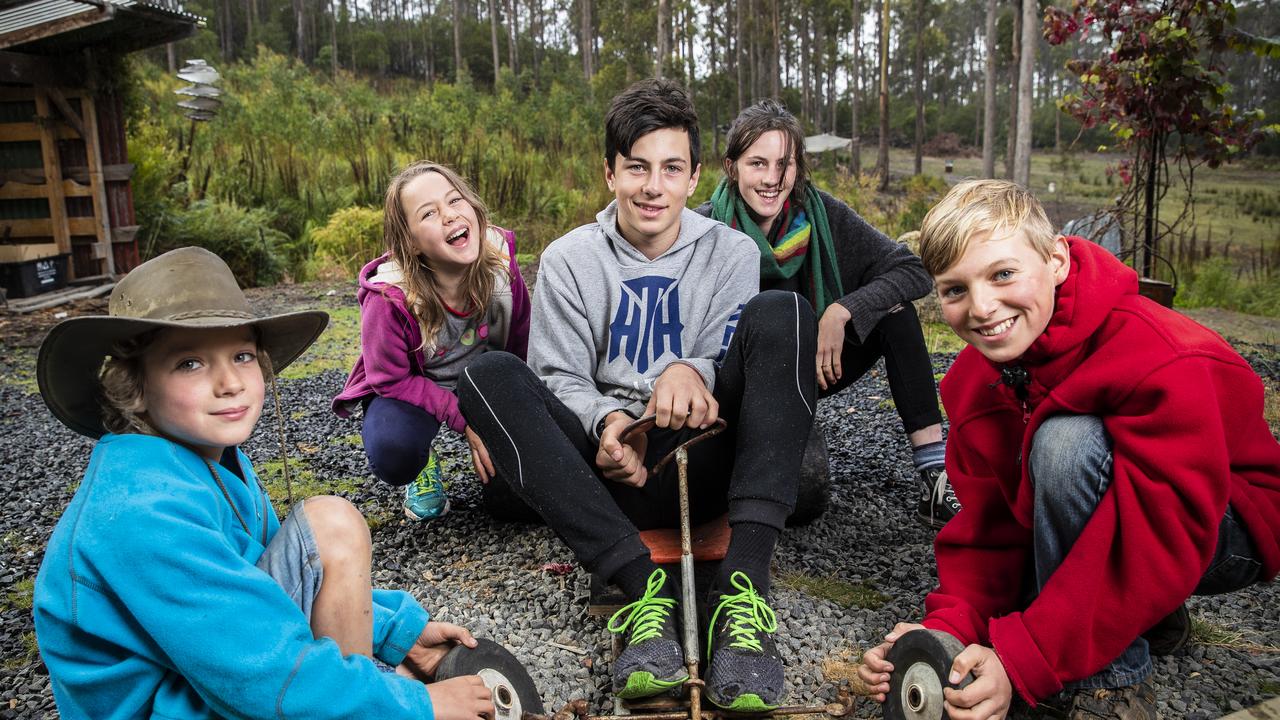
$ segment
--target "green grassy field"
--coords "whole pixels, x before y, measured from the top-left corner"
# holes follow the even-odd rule
[[[1231,257],[1244,264],[1260,250],[1269,253],[1280,252],[1280,164],[1264,168],[1253,162],[1242,162],[1214,169],[1202,168],[1195,172],[1195,214],[1194,231],[1199,243],[1209,242],[1217,255],[1230,245]],[[1064,157],[1050,152],[1040,152],[1032,157],[1032,189],[1042,201],[1055,225],[1111,204],[1122,191],[1118,178],[1108,181],[1107,168],[1116,166],[1125,156],[1117,154],[1079,153]],[[923,174],[956,179],[981,176],[982,157],[954,158],[954,170],[949,176],[945,173],[945,158],[924,157]],[[890,168],[894,174],[909,175],[913,169],[912,151],[895,149],[890,151]],[[1161,203],[1160,216],[1172,220],[1181,210],[1183,199],[1180,187],[1174,187]],[[873,169],[876,161],[876,148],[864,146],[861,157],[864,173]],[[839,152],[837,162],[842,165],[848,162],[848,155]],[[997,176],[1003,172],[1003,159],[998,157],[996,164]],[[829,168],[832,161],[829,154],[818,160]],[[1049,191],[1050,182],[1054,183],[1054,193]]]

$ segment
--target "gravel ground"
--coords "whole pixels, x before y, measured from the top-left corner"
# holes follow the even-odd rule
[[[368,476],[355,422],[338,419],[328,411],[328,400],[346,377],[343,369],[333,368],[279,384],[296,467],[314,474],[296,481],[315,493],[337,487],[367,515],[373,528],[376,585],[411,589],[437,619],[458,622],[509,647],[529,668],[549,710],[571,699],[586,698],[594,711],[609,711],[610,641],[602,620],[586,615],[588,577],[576,565],[566,575],[544,569],[545,563],[573,563],[569,550],[544,527],[495,523],[478,507],[478,484],[469,468],[462,438],[447,432],[436,443],[452,474],[452,514],[426,526],[403,521],[399,494]],[[880,368],[849,390],[820,404],[820,418],[829,442],[833,483],[831,508],[817,523],[784,533],[776,555],[774,600],[792,703],[828,701],[862,649],[874,643],[898,620],[916,618],[935,579],[930,533],[913,521],[915,490],[909,453]],[[83,472],[92,444],[56,423],[26,380],[41,328],[4,329],[0,364],[0,475],[8,479],[6,509],[0,520],[0,718],[56,717],[46,669],[33,654],[30,591],[47,538]],[[1211,719],[1280,694],[1280,600],[1275,583],[1224,596],[1191,600],[1196,642],[1178,656],[1157,659],[1154,678],[1160,710],[1166,718]],[[351,305],[346,288],[334,295],[313,289],[256,291],[252,297],[261,307]],[[273,423],[263,423],[246,448],[260,469],[280,454]],[[1276,346],[1247,345],[1241,349],[1273,388],[1280,382]],[[877,704],[861,701],[854,709],[858,717],[879,716]],[[935,355],[935,371],[944,372],[953,357]],[[76,306],[71,313],[102,312],[101,306]]]

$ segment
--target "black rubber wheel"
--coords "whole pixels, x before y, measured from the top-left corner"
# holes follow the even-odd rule
[[[959,684],[952,685],[948,680],[951,666],[956,656],[963,650],[963,646],[956,638],[945,632],[924,629],[907,632],[893,644],[886,658],[895,667],[890,679],[890,689],[884,705],[884,719],[889,720],[942,720],[949,717],[943,707],[943,688],[963,688],[973,680],[972,675],[965,676]]]
[[[469,675],[479,675],[493,694],[496,715],[494,720],[520,720],[524,713],[545,714],[544,706],[533,680],[518,659],[500,644],[486,639],[477,639],[478,645],[474,649],[459,645],[449,651],[441,661],[436,671],[436,681]]]
[[[807,525],[823,515],[828,507],[830,499],[830,468],[827,447],[822,429],[815,423],[808,439],[799,477],[796,506],[786,522],[787,527],[794,527]]]

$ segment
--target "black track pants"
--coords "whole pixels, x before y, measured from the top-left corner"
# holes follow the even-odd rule
[[[941,422],[936,385],[930,360],[918,316],[912,304],[908,302],[884,316],[864,342],[858,343],[848,327],[841,356],[842,376],[834,385],[821,392],[821,397],[828,397],[842,391],[864,375],[881,356],[885,358],[886,374],[895,406],[908,434]]]
[[[492,504],[507,490],[538,513],[572,550],[587,570],[609,578],[626,563],[648,554],[638,535],[638,530],[678,525],[678,483],[674,464],[638,489],[600,477],[595,466],[596,445],[575,415],[518,359],[505,353],[486,353],[466,369],[458,384],[459,405],[470,426],[483,439],[499,476],[485,493]],[[689,467],[691,511],[695,525],[728,511],[730,524],[754,521],[781,530],[795,503],[798,474],[815,411],[816,322],[808,302],[794,294],[771,290],[754,297],[745,307],[717,378],[714,393],[728,430],[690,450]],[[646,464],[649,468],[691,433],[655,429],[649,435]]]

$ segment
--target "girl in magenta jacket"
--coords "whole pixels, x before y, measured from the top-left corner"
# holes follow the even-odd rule
[[[404,169],[390,184],[385,200],[384,238],[388,251],[360,270],[358,297],[361,308],[361,353],[341,393],[333,399],[332,409],[344,418],[358,408],[363,409],[362,439],[373,473],[386,483],[406,487],[405,513],[412,519],[431,519],[447,513],[449,505],[431,443],[442,424],[466,436],[478,474],[486,479],[487,453],[458,410],[455,383],[467,365],[489,349],[503,350],[525,358],[529,323],[529,295],[515,259],[514,233],[488,224],[487,210],[470,186],[451,169],[435,163],[417,162]]]

